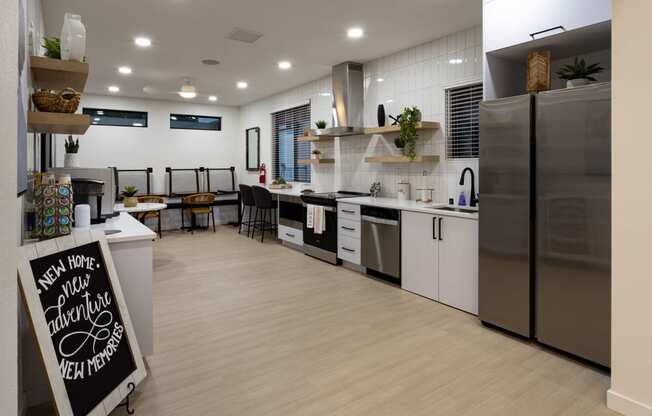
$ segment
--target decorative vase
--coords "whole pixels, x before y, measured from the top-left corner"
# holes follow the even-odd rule
[[[575,79],[567,80],[566,85],[567,88],[572,88],[589,84],[590,82],[588,79],[584,78],[577,78],[579,79]]]
[[[132,197],[124,197],[123,199],[123,203],[124,207],[129,208],[136,207],[138,204],[138,198],[134,196],[130,196]]]
[[[380,127],[384,127],[386,122],[386,116],[385,109],[383,104],[379,104],[378,106],[377,113],[378,126]]]
[[[66,153],[64,157],[64,167],[67,168],[75,168],[79,167],[79,163],[78,154],[76,153]]]
[[[62,27],[61,40],[61,60],[73,60],[83,62],[85,54],[86,42],[86,30],[84,25],[81,21],[81,16],[67,12],[64,17],[64,22]]]

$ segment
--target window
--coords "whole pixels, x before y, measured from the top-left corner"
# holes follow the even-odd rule
[[[447,155],[447,159],[472,158],[479,158],[479,104],[482,100],[483,96],[483,92],[482,83],[450,88],[446,90],[446,133]]]
[[[304,135],[304,130],[310,127],[310,105],[308,104],[281,111],[272,114],[272,177],[275,179],[282,177],[287,181],[306,182],[311,182],[311,174],[310,165],[300,165],[298,161],[309,159],[311,151],[309,142],[298,142],[294,139]]]
[[[170,114],[170,129],[181,129],[204,130],[221,131],[221,117],[211,116],[192,115],[174,114]]]
[[[90,116],[92,125],[113,126],[136,127],[148,127],[148,112],[103,109],[89,108],[83,108],[82,113]]]

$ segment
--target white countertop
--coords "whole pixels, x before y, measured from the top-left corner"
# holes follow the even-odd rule
[[[106,239],[109,244],[133,241],[150,240],[156,239],[156,233],[127,213],[122,211],[119,216],[108,220],[102,224],[97,224],[90,226],[93,228],[111,230],[121,230],[118,233],[106,235]],[[73,234],[77,229],[73,228]]]
[[[401,201],[396,198],[376,197],[378,198],[368,197],[356,197],[352,198],[342,198],[338,199],[338,202],[348,203],[352,204],[373,206],[425,213],[438,215],[472,219],[478,220],[478,213],[468,213],[444,210],[433,208],[430,207],[435,206],[443,207],[449,204],[432,202],[428,203],[417,202],[413,200]],[[462,208],[471,209],[468,207],[464,207]]]
[[[159,211],[167,208],[167,205],[163,203],[154,203],[140,202],[134,207],[125,207],[123,203],[116,203],[114,206],[114,211],[119,212],[140,212]]]

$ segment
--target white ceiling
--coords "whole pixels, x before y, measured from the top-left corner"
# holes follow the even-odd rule
[[[184,77],[192,78],[200,94],[194,101],[207,103],[207,96],[213,94],[219,97],[218,104],[239,106],[328,75],[332,65],[348,60],[364,62],[479,24],[481,20],[481,0],[129,0],[42,0],[47,33],[58,37],[65,12],[80,14],[87,30],[87,58],[91,68],[86,93],[107,94],[107,85],[118,85],[121,89],[120,95],[184,101],[176,94]],[[264,36],[252,45],[226,39],[227,35],[236,27],[260,32]],[[139,49],[133,43],[133,37],[141,35],[150,36],[154,45],[148,49]],[[365,29],[365,37],[358,40],[348,39],[345,32],[350,26],[359,26]],[[290,71],[280,71],[276,63],[283,59],[291,60],[293,67]],[[131,65],[134,74],[124,76],[116,73],[119,65]],[[206,67],[200,61],[210,57],[222,61],[218,67]],[[250,87],[246,90],[238,90],[235,85],[238,80],[246,80]],[[142,92],[145,86],[156,91],[151,93]]]

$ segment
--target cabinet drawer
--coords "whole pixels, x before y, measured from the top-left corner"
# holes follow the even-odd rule
[[[360,220],[352,220],[344,218],[338,218],[338,236],[342,236],[360,239],[360,234],[361,236],[360,230],[361,224]]]
[[[360,266],[361,261],[360,250],[360,240],[355,238],[340,235],[338,238],[338,258],[349,262]]]
[[[360,205],[342,203],[338,203],[338,218],[342,218],[354,220],[360,221]]]
[[[285,241],[301,246],[303,245],[303,234],[302,230],[300,230],[279,224],[278,227],[278,238]]]

